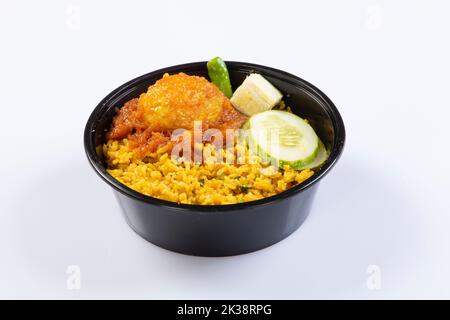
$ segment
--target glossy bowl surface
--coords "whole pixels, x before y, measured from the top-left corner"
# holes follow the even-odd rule
[[[242,62],[226,61],[234,90],[250,72],[260,73],[284,94],[284,100],[294,113],[307,119],[330,151],[330,156],[326,162],[313,176],[297,186],[271,197],[255,201],[228,205],[197,205],[179,204],[144,195],[133,190],[119,182],[107,173],[101,149],[103,143],[117,109],[130,99],[137,97],[166,72],[170,74],[181,72],[193,75],[200,75],[207,78],[206,61],[174,66],[151,72],[121,85],[102,100],[93,111],[86,125],[84,135],[84,146],[90,164],[101,178],[112,187],[128,223],[132,229],[145,239],[163,248],[186,254],[204,256],[223,256],[247,253],[269,246],[285,238],[299,227],[308,215],[320,181],[337,162],[343,150],[345,139],[345,128],[339,112],[327,96],[307,81],[283,71],[264,66]]]

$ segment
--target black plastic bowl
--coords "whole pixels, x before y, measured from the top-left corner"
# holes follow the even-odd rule
[[[227,205],[193,205],[179,204],[147,196],[137,192],[120,183],[107,173],[100,146],[105,142],[105,135],[117,110],[127,101],[137,97],[166,72],[172,74],[180,72],[207,77],[206,62],[198,62],[174,66],[155,71],[129,81],[112,92],[100,102],[91,115],[87,123],[84,134],[85,149],[89,162],[101,178],[111,186],[122,208],[128,223],[133,230],[148,241],[163,248],[186,254],[204,256],[226,256],[246,253],[267,247],[280,241],[299,228],[309,213],[319,182],[337,161],[343,150],[345,135],[344,125],[338,110],[326,95],[309,83],[291,74],[273,68],[242,62],[234,62],[228,61],[227,64],[233,88],[239,86],[247,75],[252,72],[260,73],[283,93],[286,104],[292,108],[293,112],[308,120],[327,147],[331,151],[328,160],[313,176],[297,186],[271,197],[251,202]]]

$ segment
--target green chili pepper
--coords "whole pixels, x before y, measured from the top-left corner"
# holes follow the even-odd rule
[[[232,90],[228,71],[225,63],[220,57],[216,57],[212,59],[207,63],[208,74],[211,80],[223,93],[223,94],[229,98],[232,96]]]

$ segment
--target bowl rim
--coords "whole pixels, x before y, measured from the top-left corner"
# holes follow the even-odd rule
[[[170,66],[156,70],[137,77],[121,85],[106,96],[96,107],[92,112],[86,124],[84,132],[84,147],[89,163],[98,175],[115,190],[136,200],[175,211],[190,212],[227,212],[245,209],[253,209],[286,199],[309,188],[320,181],[334,166],[341,156],[345,142],[345,128],[341,115],[332,101],[319,89],[302,78],[281,70],[257,64],[234,61],[225,61],[229,69],[236,69],[243,68],[262,73],[301,88],[322,105],[329,116],[334,127],[335,137],[329,157],[319,170],[309,178],[297,185],[275,195],[261,199],[248,202],[220,205],[181,204],[149,196],[138,192],[121,183],[108,173],[105,167],[96,154],[95,136],[96,130],[95,125],[96,121],[110,106],[110,102],[115,100],[152,76],[169,72],[183,72],[183,69],[197,69],[202,67],[206,68],[207,61],[200,61]]]

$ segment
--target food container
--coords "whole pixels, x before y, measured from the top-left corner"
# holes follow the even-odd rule
[[[97,105],[86,124],[84,135],[85,150],[89,161],[95,171],[112,189],[122,209],[128,224],[140,236],[152,243],[166,249],[185,254],[203,256],[227,256],[247,253],[267,247],[280,241],[298,229],[310,212],[320,181],[337,162],[343,150],[345,138],[344,124],[337,109],[327,96],[311,84],[289,73],[268,67],[242,62],[226,62],[233,88],[237,87],[250,72],[260,73],[284,94],[284,100],[294,113],[308,120],[330,152],[329,158],[315,174],[305,181],[279,194],[256,201],[227,205],[195,205],[179,204],[147,196],[132,190],[115,179],[107,172],[101,150],[116,110],[129,100],[137,97],[166,73],[173,74],[180,72],[207,77],[206,61],[173,66],[145,74],[122,85],[107,96]],[[327,201],[319,195],[319,201]]]

